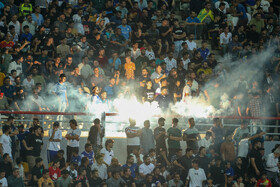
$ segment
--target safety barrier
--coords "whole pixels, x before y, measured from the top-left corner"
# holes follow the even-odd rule
[[[99,117],[95,114],[90,113],[76,112],[50,112],[28,111],[0,111],[2,125],[9,114],[16,117],[16,125],[23,124],[26,128],[30,127],[34,117],[39,118],[41,124],[45,131],[52,127],[51,126],[54,121],[59,121],[61,124],[62,131],[65,131],[69,129],[68,123],[70,119],[76,119],[81,130],[83,132],[82,135],[87,136],[87,133],[92,125],[92,121],[96,118],[100,118],[102,124],[105,128],[106,137],[117,137],[122,138],[126,137],[124,130],[128,125],[128,117],[121,116],[117,113],[102,113]],[[276,136],[280,135],[278,131],[279,126],[278,121],[280,117],[262,117],[242,116],[244,117],[236,116],[209,116],[202,118],[195,118],[196,126],[201,133],[205,133],[213,124],[213,118],[220,118],[225,128],[229,129],[233,131],[236,127],[240,126],[240,121],[245,119],[253,121],[258,120],[263,124],[253,125],[252,122],[249,126],[251,133],[253,133],[253,129],[257,127],[263,129],[267,130],[267,134]],[[183,130],[187,128],[187,120],[190,116],[172,115],[165,115],[161,116],[157,115],[158,116],[153,116],[149,119],[151,123],[151,129],[154,129],[157,125],[157,120],[160,116],[166,118],[166,129],[171,125],[171,119],[175,117],[179,119],[178,129],[179,128]],[[143,121],[148,119],[142,119],[136,122],[138,126],[142,127]],[[273,132],[268,132],[268,128],[273,128],[277,131]],[[57,120],[59,116],[63,116],[63,120]],[[272,124],[266,124],[267,120],[272,121]]]

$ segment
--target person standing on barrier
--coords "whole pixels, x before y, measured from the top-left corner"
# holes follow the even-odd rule
[[[172,121],[172,127],[170,127],[167,131],[168,141],[167,139],[168,145],[169,159],[176,154],[177,150],[181,149],[180,142],[182,139],[182,135],[181,130],[177,127],[179,120],[177,118],[173,118]]]
[[[88,136],[88,138],[87,140],[89,144],[90,142],[93,147],[93,150],[95,155],[99,154],[99,153],[102,148],[102,140],[105,134],[105,128],[99,123],[101,123],[100,119],[96,118],[93,122],[94,124],[90,129]]]
[[[43,142],[41,134],[41,127],[37,126],[33,127],[34,133],[29,134],[26,138],[27,139],[23,140],[23,144],[26,150],[27,150],[26,155],[27,162],[30,169],[34,167],[35,165],[35,160],[40,157],[40,155],[42,148]]]
[[[195,127],[195,123],[194,118],[189,118],[188,122],[189,124],[189,128],[184,131],[183,136],[183,140],[185,140],[187,144],[187,148],[191,148],[192,149],[194,154],[198,153],[198,148],[199,150],[198,143],[198,142],[201,138],[199,132]]]
[[[53,126],[54,127],[49,130],[49,143],[47,152],[48,162],[48,163],[52,162],[60,149],[60,143],[62,139],[62,133],[60,129],[59,128],[59,122],[55,121],[57,122],[54,122]]]
[[[160,155],[160,151],[161,149],[165,149],[166,151],[167,147],[166,149],[166,144],[165,140],[167,136],[166,137],[166,132],[165,128],[162,127],[165,125],[165,119],[162,117],[158,119],[158,124],[159,126],[154,129],[154,136],[156,143],[156,154],[159,155]]]
[[[133,149],[137,149],[140,150],[140,137],[142,133],[142,130],[138,127],[136,127],[136,123],[135,119],[129,118],[129,120],[130,126],[125,129],[125,132],[127,136],[127,155],[130,155],[133,151]]]
[[[65,112],[66,109],[69,104],[68,103],[67,92],[66,83],[65,85],[66,79],[66,75],[64,74],[60,74],[59,78],[59,82],[55,85],[53,90],[52,92],[56,97],[57,95],[57,102],[58,112]],[[62,121],[63,119],[63,115],[58,115],[57,118],[58,121]]]
[[[70,126],[70,130],[68,130],[66,135],[65,137],[67,140],[67,162],[70,162],[71,157],[74,150],[77,150],[75,151],[79,152],[79,142],[81,133],[80,129],[78,129],[77,121],[75,119],[71,119],[69,122]]]

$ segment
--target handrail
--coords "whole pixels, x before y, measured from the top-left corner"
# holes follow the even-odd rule
[[[1,111],[0,109],[0,114],[26,114],[45,115],[83,115],[87,116],[94,115],[93,113],[75,112],[50,112],[32,111]],[[244,119],[269,120],[280,120],[280,117],[259,116],[258,117],[254,116],[253,116],[208,116],[205,118],[211,118],[230,119]],[[164,115],[154,115],[153,117],[186,117],[188,116],[178,115],[168,115],[162,114]],[[119,114],[115,112],[111,112],[113,113],[105,113],[106,116],[118,116]]]

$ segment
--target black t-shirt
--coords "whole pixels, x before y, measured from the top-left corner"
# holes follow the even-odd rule
[[[243,178],[245,178],[246,169],[243,167],[239,168],[236,166],[233,167],[234,171],[235,179],[236,179],[241,176]]]
[[[153,177],[153,181],[152,179],[153,183],[157,183],[156,184],[160,182],[162,185],[166,183],[166,182],[165,178],[161,175],[159,175],[158,178],[154,176]]]
[[[12,175],[12,171],[13,169],[12,165],[9,161],[8,163],[1,162],[0,164],[0,168],[4,169],[5,173],[5,177],[7,178],[8,176]]]
[[[165,134],[163,134],[159,137],[161,138],[156,139],[156,150],[157,149],[163,148],[166,149]],[[156,127],[154,130],[154,137],[156,138],[157,136],[158,135],[163,132],[167,132],[166,131],[165,129],[160,127]]]
[[[97,179],[90,178],[89,181],[89,186],[99,187],[103,186],[101,185],[103,181],[102,180],[99,176]]]
[[[38,180],[43,176],[42,171],[43,173],[44,167],[42,166],[38,168],[36,165],[32,168],[31,175],[32,173],[32,179],[33,181],[33,176],[36,176]]]
[[[205,173],[206,174],[207,174],[209,169],[208,170],[209,159],[205,156],[206,157],[201,157],[197,155],[196,158],[198,159],[198,163],[200,168],[204,169]]]
[[[255,160],[256,167],[257,167],[260,172],[262,172],[264,169],[262,158],[262,156],[259,150],[257,150],[253,148],[249,155],[251,155],[248,157],[256,159]],[[255,171],[253,167],[252,168],[252,164],[251,166],[250,164],[251,170]]]
[[[133,177],[132,176],[128,176],[128,177],[123,176],[122,178],[126,183],[127,186],[132,186],[133,183],[135,183],[135,181]]]
[[[25,141],[26,141],[27,146],[29,147],[33,147],[33,149],[29,151],[27,151],[27,155],[30,155],[35,157],[39,157],[41,152],[41,147],[43,144],[42,137],[40,136],[36,136],[35,134],[31,134],[27,136]]]
[[[163,28],[163,26],[159,28],[160,38],[162,39],[162,43],[165,43],[166,41],[171,42],[171,32],[169,32],[166,36],[162,36],[162,34],[167,32],[169,29],[169,27],[165,26]]]
[[[185,155],[177,159],[177,162],[181,164],[185,169],[186,172],[188,172],[191,167],[192,169],[192,159],[193,161],[194,157],[188,157]]]
[[[223,186],[225,183],[225,175],[224,177],[225,171],[223,166],[218,167],[215,165],[216,166],[211,166],[209,170],[210,174],[211,172],[211,176],[213,179],[213,184],[220,184],[220,186]]]
[[[185,33],[184,28],[180,27],[176,27],[174,28],[173,29],[173,33],[177,35],[183,35],[184,31]],[[179,41],[184,39],[175,39],[174,37],[174,41]]]
[[[147,89],[147,88],[143,90],[143,95],[142,96],[146,99],[144,100],[150,102],[154,101],[155,93],[154,89]]]

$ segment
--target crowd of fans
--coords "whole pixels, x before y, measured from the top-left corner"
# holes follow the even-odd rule
[[[186,106],[191,99],[197,99],[219,109],[221,95],[219,91],[228,73],[239,73],[238,66],[244,63],[249,70],[253,60],[268,49],[270,54],[254,77],[241,74],[239,80],[234,80],[225,86],[233,88],[234,92],[228,93],[231,110],[227,110],[226,115],[241,116],[279,116],[279,104],[280,31],[279,18],[280,2],[276,0],[234,0],[230,1],[218,0],[180,0],[137,1],[125,0],[71,0],[67,1],[57,0],[26,0],[22,1],[4,0],[0,2],[0,47],[1,51],[0,78],[0,110],[33,111],[85,111],[97,108],[101,102],[109,107],[115,98],[129,98],[135,96],[139,102],[156,102],[163,111],[169,110],[170,103],[185,102]],[[145,121],[143,130],[135,126],[135,121],[130,118],[130,126],[126,128],[128,161],[122,168],[114,157],[112,148],[114,141],[109,138],[102,149],[102,141],[104,130],[99,121],[95,120],[83,153],[79,156],[79,147],[80,131],[75,120],[70,120],[70,129],[65,137],[68,142],[66,150],[59,145],[62,137],[58,122],[54,123],[49,135],[48,158],[50,166],[47,170],[40,157],[44,133],[37,118],[33,123],[33,127],[26,132],[24,126],[14,127],[13,117],[9,117],[8,122],[2,127],[0,180],[3,186],[55,186],[67,186],[71,184],[78,186],[116,186],[120,185],[133,186],[202,186],[203,182],[207,186],[219,185],[224,186],[279,186],[278,171],[278,159],[280,152],[277,146],[263,162],[263,133],[257,128],[253,128],[253,136],[249,136],[248,121],[238,121],[242,126],[234,131],[234,135],[224,129],[219,119],[214,119],[214,126],[206,133],[206,137],[201,140],[193,119],[189,119],[189,128],[183,132],[176,128],[179,119],[172,119],[172,128],[165,131],[163,118],[159,118],[159,126],[152,132],[149,121]],[[251,120],[252,125],[275,125],[278,121],[272,120]],[[184,156],[179,143],[184,140],[188,145]],[[231,67],[222,60],[218,62],[215,58],[216,54],[231,62]],[[278,128],[268,128],[266,132],[273,132]],[[19,146],[20,157],[14,158]],[[63,120],[63,116],[57,116],[58,121]],[[67,159],[63,160],[65,150]],[[201,44],[196,42],[202,38]]]
[[[248,121],[242,121],[240,127],[236,128],[233,134],[231,129],[224,127],[219,117],[213,120],[213,125],[206,133],[205,137],[201,139],[200,132],[196,129],[194,118],[188,118],[188,127],[182,131],[178,127],[178,119],[173,117],[171,127],[165,130],[165,117],[158,118],[158,125],[154,130],[150,129],[150,120],[145,120],[143,129],[136,126],[136,121],[130,117],[129,125],[125,130],[127,138],[127,156],[126,163],[120,163],[114,152],[114,139],[108,139],[103,143],[105,130],[97,117],[94,121],[88,134],[87,143],[83,146],[80,141],[81,131],[78,127],[77,121],[73,119],[68,122],[70,127],[65,136],[68,146],[62,147],[61,142],[63,138],[59,122],[54,122],[48,133],[48,137],[43,139],[44,133],[38,118],[34,118],[32,126],[26,131],[23,125],[15,127],[14,117],[10,116],[2,129],[3,133],[0,139],[0,183],[2,187],[47,186],[67,187],[71,186],[80,187],[106,187],[134,187],[138,186],[143,187],[184,187],[203,187],[221,186],[230,187],[273,187],[280,186],[279,164],[280,144],[276,144],[269,155],[264,155],[264,132],[260,131],[250,137],[248,126]],[[44,165],[42,157],[42,145],[47,143],[47,152],[48,166]],[[186,141],[187,148],[183,152],[180,141]],[[119,157],[125,155],[124,151]]]

